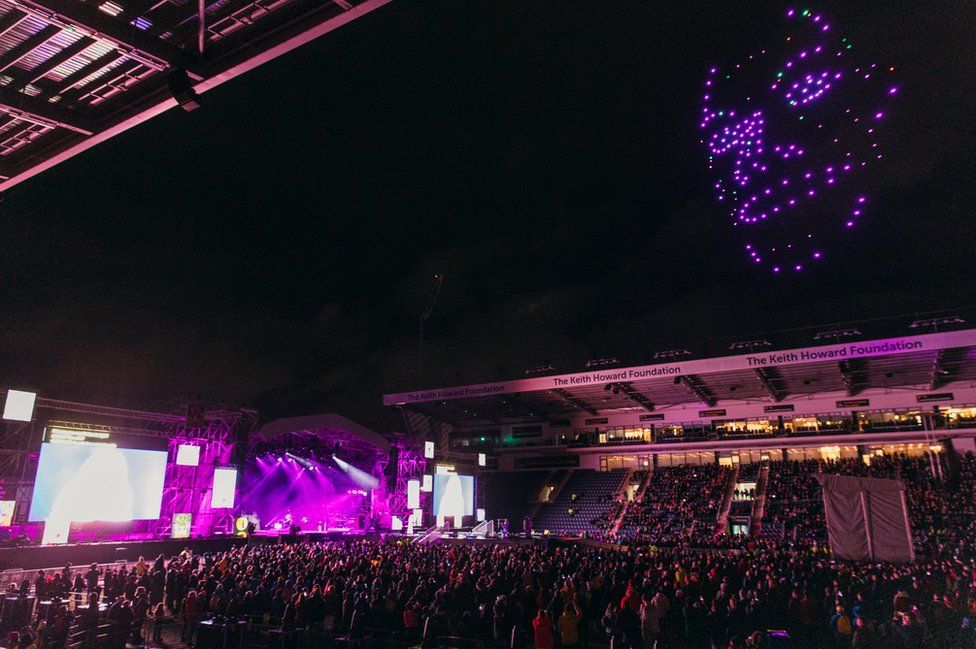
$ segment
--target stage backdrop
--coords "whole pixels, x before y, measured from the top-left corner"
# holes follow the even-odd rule
[[[822,487],[828,534],[832,552],[836,558],[858,561],[885,561],[902,563],[914,560],[913,545],[904,492],[904,483],[898,480],[818,474],[816,478]]]

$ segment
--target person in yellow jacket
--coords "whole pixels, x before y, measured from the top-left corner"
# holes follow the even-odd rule
[[[556,625],[561,648],[577,647],[580,641],[579,632],[579,627],[580,619],[574,604],[570,603],[565,605],[563,611],[558,620]]]

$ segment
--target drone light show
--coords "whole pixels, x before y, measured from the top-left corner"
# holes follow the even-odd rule
[[[716,199],[725,206],[750,261],[775,273],[798,272],[825,260],[831,243],[857,228],[869,208],[876,170],[883,160],[881,141],[889,106],[899,93],[893,68],[859,60],[857,47],[822,15],[809,9],[788,9],[780,37],[766,49],[750,54],[737,64],[711,67],[705,81],[700,126]]]

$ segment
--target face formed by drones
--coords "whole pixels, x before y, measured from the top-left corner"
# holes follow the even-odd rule
[[[886,118],[886,105],[899,91],[892,81],[893,68],[857,63],[850,40],[837,37],[822,16],[808,10],[789,10],[786,15],[785,32],[776,44],[727,69],[712,67],[705,81],[700,126],[716,199],[727,207],[733,225],[744,240],[742,244],[751,262],[768,267],[772,272],[799,271],[825,257],[825,247],[841,233],[854,229],[864,212],[873,182],[872,172],[883,159],[879,137]]]

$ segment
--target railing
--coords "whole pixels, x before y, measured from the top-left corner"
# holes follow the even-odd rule
[[[414,630],[400,630],[366,627],[356,624],[355,618],[350,626],[291,628],[285,626],[250,622],[242,625],[225,625],[211,633],[204,633],[198,624],[197,648],[238,649],[245,646],[266,649],[317,649],[330,646],[363,649],[430,647],[461,649],[510,649],[514,647],[531,645],[531,639],[527,634],[514,627],[504,642],[479,638],[441,634],[437,632],[435,625],[429,622]]]
[[[57,566],[55,567],[33,569],[7,569],[0,572],[0,591],[5,591],[11,583],[19,587],[25,579],[33,582],[39,570],[43,570],[48,575],[62,571],[65,566]],[[97,564],[100,573],[103,574],[107,568],[120,569],[128,570],[130,564],[134,566],[135,562],[128,562],[124,560],[119,560],[109,563],[101,563]],[[82,571],[87,571],[90,566],[77,566],[72,568],[73,574]]]
[[[487,537],[492,537],[495,533],[495,524],[494,520],[484,520],[473,528],[472,529],[472,534]]]
[[[437,540],[445,530],[445,526],[435,524],[429,528],[415,539],[413,543],[419,544],[431,542]]]

